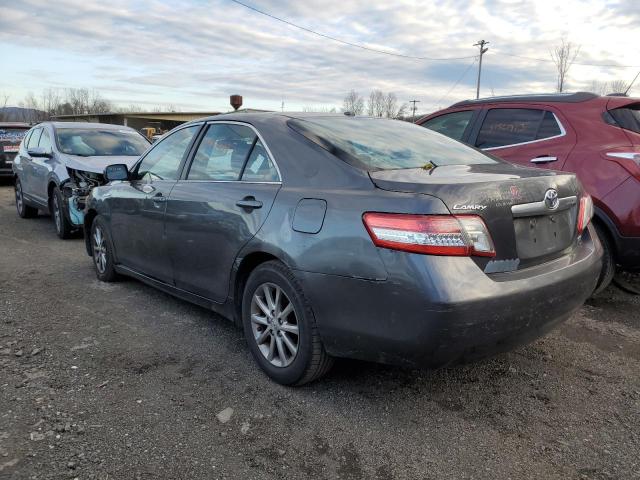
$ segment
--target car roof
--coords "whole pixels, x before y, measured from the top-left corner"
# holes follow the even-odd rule
[[[233,113],[222,114],[206,117],[188,122],[188,124],[198,123],[204,121],[233,121],[249,123],[260,122],[270,119],[295,119],[316,118],[320,117],[329,118],[342,118],[365,119],[373,118],[378,119],[384,119],[379,117],[359,116],[348,115],[344,113],[336,112],[327,113],[321,112],[262,112],[254,113],[232,112]]]
[[[46,125],[50,125],[56,129],[75,128],[89,129],[112,130],[117,130],[126,129],[136,131],[130,127],[121,125],[100,123],[88,122],[68,122],[49,121],[38,124],[38,126]]]
[[[517,103],[540,102],[573,103],[585,102],[599,97],[598,95],[588,92],[577,92],[575,93],[563,93],[518,95],[490,97],[478,99],[465,100],[451,105],[449,108],[482,104],[505,103]]]

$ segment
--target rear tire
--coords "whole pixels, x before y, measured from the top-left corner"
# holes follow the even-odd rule
[[[62,194],[58,187],[54,187],[50,200],[51,212],[58,237],[63,240],[72,238],[75,229],[69,220],[65,212],[66,203]]]
[[[97,216],[94,220],[91,226],[90,237],[92,257],[97,278],[101,281],[106,282],[112,282],[116,280],[118,276],[115,270],[114,254],[110,234],[103,219]]]
[[[15,194],[16,207],[18,215],[22,218],[35,218],[38,214],[38,209],[30,206],[25,203],[21,182],[19,178],[20,177],[16,177],[14,186]]]
[[[610,284],[616,272],[616,266],[613,248],[611,241],[607,232],[599,225],[595,224],[594,226],[603,247],[602,268],[593,295],[597,295],[606,289]]]
[[[326,374],[333,364],[333,359],[326,352],[320,338],[312,310],[297,280],[289,269],[279,261],[268,261],[258,266],[250,275],[245,286],[242,303],[242,316],[245,337],[254,359],[266,374],[280,384],[299,386],[313,381]]]

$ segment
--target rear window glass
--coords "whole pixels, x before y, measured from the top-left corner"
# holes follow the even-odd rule
[[[624,129],[639,133],[640,133],[640,104],[635,104],[624,107],[608,111],[613,118],[618,126]]]
[[[127,129],[111,129],[107,130],[75,128],[60,128],[56,130],[56,138],[58,146],[61,152],[66,154],[84,156],[138,156],[145,152],[149,145],[146,139],[136,131]]]
[[[465,131],[471,119],[474,111],[463,111],[446,114],[433,118],[423,123],[422,126],[443,134],[456,140],[461,140]]]
[[[536,139],[543,139],[556,136],[561,134],[562,132],[555,117],[553,113],[549,111],[546,111],[537,133]]]
[[[493,164],[497,161],[480,152],[449,138],[412,123],[394,120],[359,117],[312,117],[305,119],[291,119],[288,123],[291,128],[346,162],[358,168],[370,171],[449,165]]]
[[[542,114],[542,110],[524,109],[492,109],[488,111],[476,140],[476,146],[480,148],[492,148],[531,141],[536,139],[537,130],[541,120]]]

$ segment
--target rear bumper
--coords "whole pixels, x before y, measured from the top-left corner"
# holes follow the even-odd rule
[[[389,273],[389,279],[379,282],[297,271],[296,274],[312,304],[318,327],[327,351],[332,355],[388,363],[415,366],[437,366],[475,359],[510,349],[539,337],[574,313],[592,293],[600,270],[602,249],[594,234],[589,231],[572,254],[543,265],[512,273],[486,276],[471,259],[460,257],[437,257],[386,251],[382,254]]]

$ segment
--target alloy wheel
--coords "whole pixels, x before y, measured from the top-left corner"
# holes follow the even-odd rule
[[[105,239],[102,231],[100,226],[96,226],[94,230],[93,237],[93,258],[99,273],[103,274],[106,270],[107,264],[107,253]]]
[[[251,325],[254,338],[261,353],[274,367],[287,367],[292,363],[298,352],[300,342],[298,321],[293,303],[279,286],[272,283],[264,283],[257,288],[252,298],[251,305]]]

